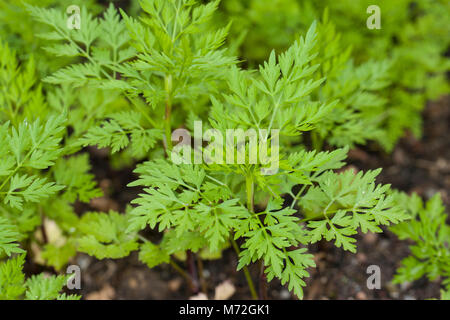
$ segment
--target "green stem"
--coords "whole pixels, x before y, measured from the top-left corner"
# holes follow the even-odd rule
[[[248,211],[254,214],[254,185],[253,176],[249,171],[246,176],[246,184],[247,204]],[[262,261],[259,263],[261,264],[259,280],[259,293],[260,299],[266,299],[267,297],[267,287],[266,285],[267,281],[264,270],[264,265]],[[259,220],[258,216],[257,219]]]
[[[243,269],[245,277],[251,293],[253,299],[256,300],[258,299],[258,296],[252,279],[249,271],[247,267],[245,266],[244,265]],[[231,239],[231,243],[238,257],[240,256],[240,250],[236,242],[232,237]]]
[[[312,131],[311,134],[312,145],[314,149],[318,152],[319,152],[322,150],[323,146],[323,140],[320,136],[316,131]]]
[[[192,280],[190,276],[175,262],[170,257],[169,263],[182,277],[186,279],[186,280],[190,285],[192,282]],[[151,241],[150,241],[144,237],[138,234],[138,238],[144,242],[150,242],[151,244]]]
[[[45,225],[45,216],[42,209],[42,206],[39,205],[39,211],[41,219],[41,225],[42,239],[44,244],[48,244],[48,240],[47,233]]]
[[[247,202],[247,206],[248,210],[252,213],[254,213],[254,188],[253,177],[251,173],[247,173],[246,178],[246,190]]]
[[[172,105],[172,76],[170,75],[166,75],[165,78],[166,103],[165,106],[165,134],[167,149],[167,151],[171,151],[173,146],[172,141],[171,119]]]
[[[187,273],[177,264],[171,259],[170,258],[169,264],[184,278],[189,282],[191,282],[191,279]]]
[[[145,110],[147,106],[143,103],[143,101],[138,98],[133,97],[129,94],[125,92],[125,94],[128,99],[144,117],[154,128],[159,128],[159,127],[156,123],[149,115]]]

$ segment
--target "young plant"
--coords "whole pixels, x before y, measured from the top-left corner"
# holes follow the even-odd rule
[[[143,12],[139,20],[121,12],[122,20],[112,5],[100,19],[94,18],[85,7],[81,10],[81,30],[67,30],[63,11],[26,6],[32,16],[49,27],[49,32],[40,35],[51,43],[46,50],[58,56],[68,56],[72,61],[44,79],[47,84],[58,87],[48,91],[49,106],[65,115],[61,124],[50,114],[44,127],[40,121],[3,125],[4,141],[17,140],[12,146],[0,151],[1,159],[7,159],[5,190],[4,203],[11,207],[59,194],[61,201],[44,202],[43,212],[58,223],[67,239],[64,244],[47,244],[44,258],[58,270],[79,250],[101,259],[125,257],[135,250],[139,250],[139,259],[151,267],[167,262],[184,275],[196,291],[198,279],[192,269],[203,253],[218,255],[231,245],[240,259],[237,268],[244,271],[252,296],[257,297],[252,277],[247,266],[253,263],[260,263],[260,297],[265,298],[265,283],[276,277],[301,299],[309,267],[316,265],[306,246],[323,239],[352,252],[356,252],[355,233],[381,232],[381,225],[394,224],[409,218],[389,193],[390,185],[377,185],[375,180],[380,171],[356,172],[343,169],[348,147],[330,151],[320,151],[323,140],[331,145],[345,146],[379,137],[378,126],[366,120],[384,109],[384,100],[375,92],[385,87],[386,62],[353,64],[347,51],[342,53],[332,25],[325,17],[317,30],[315,23],[282,54],[273,53],[257,70],[244,70],[236,66],[237,61],[223,45],[230,27],[210,28],[211,19],[218,6],[218,0],[201,5],[191,0],[145,0],[140,2]],[[78,218],[70,204],[77,199],[86,201],[99,194],[89,170],[88,158],[83,155],[63,157],[80,150],[84,146],[110,147],[111,152],[129,163],[145,160],[135,171],[139,178],[129,185],[143,187],[142,193],[124,213],[89,212]],[[33,158],[47,160],[38,167],[26,166],[23,155],[30,157],[45,133],[44,146]],[[315,152],[300,143],[303,134],[313,130],[318,136]],[[27,185],[11,188],[14,174],[28,175],[36,171]],[[44,181],[30,197],[26,191],[34,185],[35,176],[51,181],[46,195]],[[194,129],[194,141],[179,141],[178,129]],[[150,242],[142,232],[149,227],[160,232],[160,241]],[[17,250],[12,235],[2,245],[10,252]],[[93,96],[77,107],[79,91]],[[207,132],[196,135],[199,122],[204,125]],[[186,260],[189,272],[182,270],[179,260]],[[32,204],[33,216],[40,211]]]
[[[235,22],[231,30],[231,45],[237,48],[237,54],[247,58],[251,66],[261,62],[267,56],[271,49],[285,50],[298,34],[304,31],[313,20],[318,20],[327,7],[330,19],[341,36],[340,43],[343,48],[352,47],[352,56],[356,66],[369,61],[376,61],[382,69],[387,62],[391,63],[388,80],[394,84],[385,89],[379,97],[387,102],[376,107],[384,107],[375,114],[379,117],[377,127],[382,134],[382,138],[375,137],[376,141],[388,152],[392,150],[398,140],[410,129],[418,138],[421,134],[421,113],[427,100],[436,99],[449,91],[446,73],[449,69],[449,59],[446,55],[449,45],[448,35],[450,31],[448,21],[450,11],[448,1],[408,0],[391,1],[387,0],[377,1],[376,5],[380,8],[381,18],[381,29],[368,29],[366,23],[369,16],[366,9],[375,3],[368,0],[355,1],[351,0],[340,1],[282,0],[278,1],[264,0],[239,1],[235,0],[224,0],[221,7],[222,19],[227,20],[232,18]],[[369,63],[367,71],[377,74],[376,65],[372,71]],[[353,127],[343,127],[351,132]]]
[[[312,144],[316,150],[322,150],[325,140],[328,145],[340,147],[346,146],[353,147],[357,144],[362,145],[366,144],[370,141],[377,141],[380,145],[386,141],[385,132],[381,126],[385,119],[386,100],[381,91],[390,85],[389,69],[391,64],[388,59],[383,60],[373,59],[359,63],[355,62],[352,53],[352,47],[344,42],[334,23],[329,18],[329,10],[325,9],[317,28],[319,53],[314,61],[319,67],[316,77],[325,79],[321,86],[314,92],[315,98],[325,100],[334,99],[338,100],[330,114],[311,132]],[[243,21],[233,29],[239,29],[246,25],[250,28],[256,28],[257,34],[252,32],[247,35],[245,43],[242,43],[241,50],[257,61],[253,54],[260,54],[264,52],[261,47],[257,50],[248,46],[254,42],[257,47],[262,43],[267,46],[275,44],[277,49],[282,50],[289,44],[296,34],[295,30],[305,30],[304,19],[296,18],[293,22],[286,18],[282,23],[266,26],[265,19],[266,6],[280,17],[284,17],[299,14],[302,7],[301,15],[310,18],[309,10],[316,16],[318,11],[302,3],[283,1],[284,6],[279,7],[273,3],[263,1],[256,3],[250,2],[251,9],[254,13],[249,20],[245,10],[245,16],[239,17],[250,21]],[[225,10],[229,9],[232,16],[239,14],[231,8],[239,8],[243,6],[232,1],[226,1],[224,5]],[[279,33],[283,36],[268,38],[265,33]],[[267,47],[265,55],[270,51]],[[307,6],[304,9],[301,4]]]
[[[344,1],[323,1],[315,3],[320,7],[328,6],[332,14],[332,20],[343,33],[343,42],[348,45],[353,45],[355,54],[360,61],[373,58],[393,60],[389,78],[395,84],[385,91],[384,97],[388,100],[383,123],[383,127],[386,133],[383,145],[388,152],[393,149],[397,140],[403,136],[406,130],[411,131],[416,137],[420,137],[422,132],[422,118],[421,113],[427,101],[436,99],[450,91],[446,75],[449,69],[449,59],[446,53],[450,44],[447,35],[450,31],[448,23],[450,9],[448,1],[434,1],[422,0],[418,1],[404,0],[394,2],[386,0],[376,2],[381,14],[381,29],[366,29],[366,21],[369,16],[365,10],[374,3],[368,0],[358,1]]]
[[[206,24],[217,7],[217,2],[199,6],[192,1],[145,1],[141,3],[145,14],[141,21],[129,17],[122,11],[123,21],[111,5],[101,20],[95,19],[83,8],[81,18],[83,22],[80,30],[66,30],[64,16],[60,11],[28,6],[29,12],[38,20],[48,25],[53,30],[41,36],[48,40],[57,41],[47,49],[58,55],[67,55],[81,58],[81,63],[71,64],[59,70],[44,80],[49,83],[62,86],[52,100],[59,109],[68,108],[72,103],[67,104],[65,99],[59,99],[69,86],[87,86],[105,90],[120,90],[129,103],[119,112],[113,109],[110,113],[103,114],[103,121],[97,121],[98,125],[88,129],[77,145],[94,145],[111,148],[112,154],[122,150],[121,158],[148,159],[150,152],[158,157],[171,149],[171,132],[174,125],[180,125],[191,112],[200,113],[205,109],[208,95],[218,91],[217,86],[225,76],[227,67],[234,64],[236,59],[226,55],[225,49],[220,49],[227,33],[227,27],[213,31],[205,30]],[[121,251],[123,238],[118,235],[126,223],[116,214],[91,213],[82,218],[76,232],[80,250],[101,257],[117,257],[127,255],[130,250]],[[92,229],[83,227],[91,224],[109,226],[105,234],[92,234]],[[83,123],[86,112],[77,108],[81,115],[72,122],[75,129]],[[102,31],[110,34],[106,41],[100,37]],[[112,249],[101,254],[103,244]],[[87,118],[97,120],[96,116]],[[78,137],[77,133],[70,137]],[[176,112],[171,111],[176,107]]]
[[[15,241],[21,241],[28,252],[33,245],[43,251],[39,258],[45,260],[59,271],[76,252],[70,238],[71,230],[78,219],[71,205],[77,200],[88,202],[93,197],[101,195],[101,191],[97,188],[92,175],[88,173],[90,166],[86,155],[79,155],[69,158],[63,157],[67,154],[64,142],[69,134],[66,112],[56,113],[48,107],[40,85],[36,80],[33,58],[26,66],[21,66],[15,54],[7,45],[0,42],[1,55],[0,70],[0,146],[0,200],[1,242],[0,258],[24,251],[17,248]],[[16,285],[28,289],[26,296],[30,298],[55,298],[65,282],[66,276],[46,278],[42,276],[34,277],[23,284],[23,275],[21,269],[26,256],[8,259],[2,266],[0,286]],[[45,227],[50,223],[55,223],[63,230],[64,235],[57,244],[51,242]],[[22,298],[22,291],[14,295],[5,294],[5,298]]]
[[[25,276],[22,270],[25,262],[25,254],[21,254],[10,258],[0,263],[0,300],[16,300],[20,299],[35,300],[77,300],[82,297],[78,295],[68,295],[65,293],[60,293],[70,277],[64,275],[56,276],[47,276],[44,274],[35,275],[25,280]],[[4,239],[11,242],[19,240],[19,234],[16,230],[15,226],[8,224],[7,220],[0,218],[0,237],[3,241],[0,244],[0,254],[6,253],[9,257],[13,253],[19,253],[24,251],[18,248],[17,243],[3,243]]]
[[[338,99],[337,103],[328,116],[313,130],[311,135],[313,144],[316,150],[321,150],[325,141],[330,145],[340,147],[346,146],[353,148],[356,144],[363,145],[371,141],[376,141],[381,144],[386,141],[385,132],[381,127],[384,117],[387,99],[383,97],[382,91],[389,86],[390,62],[386,60],[372,60],[356,65],[352,56],[352,50],[350,46],[345,48],[340,34],[336,32],[336,27],[329,19],[329,11],[325,10],[321,22],[318,26],[318,41],[319,53],[313,62],[319,65],[318,76],[326,79],[316,92],[318,99]]]
[[[80,30],[65,30],[65,20],[60,11],[28,6],[29,11],[35,18],[51,27],[53,32],[42,36],[47,39],[58,41],[49,49],[57,55],[81,56],[86,62],[71,65],[59,70],[44,81],[54,84],[69,84],[78,86],[87,84],[105,89],[121,90],[131,104],[126,111],[106,114],[104,121],[97,126],[91,128],[81,141],[83,145],[111,146],[113,152],[119,151],[130,145],[132,156],[138,158],[144,158],[157,142],[164,137],[167,148],[171,149],[171,134],[174,123],[179,125],[190,112],[199,113],[205,106],[205,98],[212,92],[217,90],[216,80],[224,79],[224,70],[235,62],[234,58],[226,56],[224,49],[220,49],[227,34],[227,27],[213,31],[205,30],[206,24],[217,7],[218,1],[197,7],[193,1],[142,1],[142,8],[145,14],[139,21],[122,13],[124,20],[120,19],[112,4],[99,22],[83,9],[81,17],[83,23]],[[178,112],[173,115],[172,110],[174,106],[178,106]],[[107,38],[99,37],[103,33],[109,34]]]
[[[401,240],[408,240],[414,242],[410,247],[411,254],[401,261],[401,265],[392,281],[399,284],[407,282],[412,282],[426,276],[431,282],[439,278],[448,293],[450,289],[450,227],[446,222],[448,215],[438,193],[425,203],[421,199],[416,193],[411,196],[399,192],[396,196],[398,202],[406,211],[410,219],[390,228]]]
[[[394,204],[393,197],[386,195],[389,186],[376,185],[374,181],[380,170],[355,174],[349,171],[338,174],[332,170],[343,167],[347,149],[341,149],[331,152],[302,151],[294,153],[273,142],[280,137],[281,142],[290,140],[313,128],[329,111],[334,103],[311,101],[310,93],[324,81],[312,79],[318,65],[311,64],[317,53],[315,24],[305,36],[278,57],[274,52],[256,74],[233,68],[228,75],[228,89],[221,99],[213,98],[209,124],[213,130],[208,139],[211,143],[203,149],[204,165],[185,163],[176,165],[166,160],[151,161],[139,166],[136,171],[141,178],[131,185],[142,185],[147,188],[134,203],[138,205],[131,213],[129,232],[143,230],[148,225],[164,233],[160,245],[144,243],[140,255],[141,259],[151,266],[171,260],[170,256],[179,251],[197,251],[206,246],[211,251],[223,249],[230,242],[239,255],[238,270],[260,260],[262,281],[269,281],[276,277],[300,298],[303,294],[304,278],[308,276],[307,268],[316,265],[304,246],[324,238],[329,241],[334,240],[336,245],[352,252],[356,251],[354,235],[359,228],[363,232],[381,232],[379,225],[401,222],[406,217]],[[223,151],[225,144],[219,139],[226,136],[229,129],[248,131],[252,128],[263,142],[256,146],[245,139],[238,141],[237,154]],[[255,165],[246,157],[245,162],[229,161],[247,153],[261,155]],[[295,202],[289,207],[283,204],[282,194],[292,194]],[[176,154],[187,162],[192,160],[188,147]],[[293,195],[292,187],[301,185],[301,191]],[[279,160],[279,169],[269,166]],[[246,270],[250,288],[254,287]],[[265,157],[260,154],[263,148],[267,148]],[[199,150],[192,150],[195,159]]]
[[[25,1],[19,0],[0,0],[0,37],[8,43],[10,47],[17,52],[20,60],[25,61],[32,56],[39,62],[36,66],[38,75],[42,76],[64,65],[67,61],[62,60],[56,61],[52,55],[40,49],[40,47],[45,46],[46,41],[37,37],[36,26],[35,22],[32,18],[31,20],[26,8],[27,5],[38,5],[42,7],[52,7],[64,12],[72,5],[85,6],[92,12],[98,13],[102,11],[103,7],[98,4],[96,0],[29,0]]]

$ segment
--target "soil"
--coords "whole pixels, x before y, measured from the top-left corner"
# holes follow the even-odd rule
[[[315,256],[317,268],[311,269],[304,293],[305,299],[416,299],[439,298],[439,281],[432,282],[422,279],[413,283],[393,286],[390,282],[401,260],[409,254],[408,242],[398,240],[390,231],[380,234],[358,235],[358,249],[357,254],[346,252],[326,242],[311,245],[309,249]],[[395,188],[409,193],[416,192],[426,200],[436,192],[440,192],[446,205],[450,204],[450,156],[449,139],[450,97],[446,96],[438,101],[429,103],[424,111],[424,133],[422,139],[416,139],[410,133],[405,136],[390,155],[377,151],[370,151],[370,146],[366,149],[354,149],[349,154],[349,165],[359,170],[384,168],[379,178],[379,183],[390,183]],[[150,269],[138,261],[136,252],[129,257],[118,260],[99,260],[80,253],[75,260],[82,270],[82,286],[81,293],[85,299],[188,299],[194,295],[184,279],[168,265],[164,265]],[[104,167],[107,155],[100,150],[90,150],[94,165],[94,171],[103,189],[110,192],[106,198],[97,199],[90,204],[91,209],[107,211],[109,209],[124,210],[125,204],[137,196],[139,190],[124,187],[135,178],[129,170],[115,171]],[[223,259],[204,261],[203,273],[207,290],[207,297],[213,298],[217,287],[227,279],[232,299],[252,299],[243,274],[236,271],[237,259],[233,251],[230,249],[223,252]],[[268,299],[296,299],[293,295],[283,286],[276,279],[268,285]],[[381,273],[381,289],[368,290],[366,283],[367,279],[370,275],[366,272],[368,265],[380,266]],[[254,275],[258,274],[258,266],[252,264],[249,271]],[[147,236],[151,239],[157,236],[149,231]],[[85,207],[79,206],[78,211],[84,211]],[[259,282],[254,279],[256,286]]]

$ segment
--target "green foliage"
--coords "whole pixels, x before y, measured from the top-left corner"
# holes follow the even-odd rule
[[[0,254],[4,252],[9,256],[13,253],[20,253],[25,252],[18,247],[18,243],[15,242],[20,239],[20,235],[15,225],[10,224],[8,220],[0,216]]]
[[[152,243],[148,242],[148,243],[143,244],[140,249],[139,256],[139,260],[147,264],[148,267],[151,268],[163,263],[169,263],[170,259],[170,255],[165,252],[165,251],[160,249],[160,247]]]
[[[450,292],[448,289],[447,291],[441,290],[441,300],[450,300]]]
[[[37,71],[40,75],[45,74],[64,65],[67,61],[59,63],[48,53],[39,50],[40,47],[45,45],[45,40],[41,39],[36,36],[36,25],[35,20],[31,19],[26,9],[26,5],[38,5],[42,7],[54,7],[63,12],[71,5],[83,5],[87,7],[92,11],[97,13],[103,10],[101,6],[95,3],[95,0],[28,0],[24,1],[20,0],[0,0],[0,38],[6,40],[11,47],[18,52],[20,60],[25,61],[33,57],[40,62],[36,65]]]
[[[226,56],[226,49],[220,49],[226,37],[228,28],[208,30],[206,24],[210,20],[219,2],[214,0],[206,5],[196,5],[196,1],[180,1],[142,1],[141,5],[145,15],[138,21],[122,13],[134,47],[137,51],[137,59],[131,63],[123,65],[120,70],[129,80],[128,87],[134,94],[141,93],[153,108],[164,102],[167,97],[173,104],[180,100],[188,99],[192,102],[197,100],[199,96],[209,93],[214,80],[223,78],[226,67],[235,63],[235,58]]]
[[[45,169],[54,164],[54,162],[60,154],[59,144],[61,137],[62,126],[64,119],[60,117],[52,117],[44,124],[37,120],[29,124],[24,121],[17,128],[11,128],[7,122],[0,127],[0,140],[3,147],[0,152],[0,156],[4,160],[1,165],[0,174],[3,178],[0,187],[0,197],[3,198],[3,203],[17,209],[22,209],[24,201],[29,202],[38,202],[61,190],[63,186],[59,186],[52,182],[47,182],[47,179],[32,175],[27,174],[28,169]]]
[[[403,201],[390,191],[390,186],[375,183],[380,170],[361,172],[343,170],[349,148],[375,141],[389,151],[407,127],[419,134],[419,113],[424,101],[448,90],[443,75],[448,69],[448,59],[441,56],[449,42],[441,41],[447,27],[439,13],[445,2],[418,1],[420,12],[410,12],[408,0],[401,0],[398,11],[389,1],[382,1],[382,10],[393,9],[384,35],[365,29],[365,1],[348,1],[350,18],[336,16],[344,9],[339,1],[238,1],[152,0],[140,0],[140,13],[134,1],[133,11],[116,10],[112,3],[104,10],[94,1],[82,1],[81,30],[67,28],[66,5],[79,2],[54,1],[20,3],[0,1],[0,106],[0,259],[8,259],[0,263],[0,299],[77,299],[78,297],[60,293],[68,277],[35,275],[26,280],[22,270],[25,258],[19,241],[38,245],[44,263],[59,272],[79,251],[95,257],[119,259],[137,251],[140,260],[151,268],[168,263],[178,269],[186,254],[201,257],[205,252],[216,257],[232,245],[238,256],[238,268],[247,273],[249,264],[260,263],[268,281],[277,278],[301,299],[309,269],[316,266],[307,246],[320,241],[332,241],[344,250],[356,252],[356,233],[381,232],[381,226],[400,223],[394,230],[401,238],[413,238],[412,257],[406,259],[395,281],[411,281],[424,275],[448,277],[448,234],[442,206],[435,197],[425,208],[417,201]],[[75,204],[101,196],[85,147],[108,148],[111,166],[134,167],[137,178],[128,185],[142,190],[125,212],[75,212]],[[194,127],[194,121],[201,121],[212,136],[195,137],[194,144],[172,144],[172,129]],[[256,133],[259,144],[232,136],[232,155],[221,140],[231,130]],[[143,236],[148,227],[161,233],[155,244]],[[7,11],[25,23],[20,29],[5,18]],[[38,235],[50,224],[58,239]],[[349,30],[357,21],[365,30]],[[37,35],[32,29],[37,22],[41,30]],[[258,154],[257,161],[250,160],[252,154]],[[237,21],[231,26],[229,16]],[[426,37],[431,28],[433,37]]]
[[[83,202],[88,202],[90,199],[102,196],[102,191],[98,189],[94,180],[94,176],[92,174],[88,173],[91,167],[90,166],[88,154],[82,154],[71,157],[58,159],[53,169],[53,175],[56,181],[66,187],[61,197],[69,202],[73,202],[78,199]],[[71,168],[71,170],[67,170],[67,168]]]
[[[45,260],[46,264],[55,268],[55,270],[60,271],[66,266],[69,260],[76,255],[77,248],[73,240],[71,240],[59,246],[51,243],[44,245],[43,250],[40,256]]]
[[[170,134],[173,121],[180,121],[185,113],[180,111],[174,119],[169,118],[173,104],[182,104],[198,105],[197,110],[204,105],[203,99],[213,90],[217,90],[217,80],[223,79],[226,67],[235,63],[235,58],[227,56],[225,49],[220,49],[227,34],[228,27],[210,31],[205,28],[217,6],[217,1],[203,6],[195,5],[195,1],[142,1],[142,7],[144,14],[139,21],[122,13],[122,20],[111,4],[102,19],[96,19],[83,7],[81,15],[81,30],[70,30],[65,27],[66,21],[60,10],[26,6],[30,13],[38,21],[48,25],[53,30],[40,36],[54,43],[46,49],[58,56],[78,57],[80,62],[70,64],[60,69],[44,80],[49,83],[61,85],[66,84],[77,87],[85,85],[122,92],[127,99],[127,111],[98,114],[104,119],[96,126],[92,126],[80,142],[83,145],[110,146],[114,153],[130,145],[131,155],[142,159],[162,136],[162,130],[166,135],[166,142],[170,144]],[[163,117],[164,121],[154,121]],[[109,34],[105,39],[102,34]]]
[[[44,40],[57,42],[44,49],[50,53],[57,56],[76,57],[82,57],[86,59],[87,63],[82,63],[72,64],[59,70],[44,80],[50,83],[55,84],[71,83],[72,85],[81,86],[90,80],[100,79],[105,76],[111,78],[111,76],[108,72],[117,64],[134,56],[134,51],[125,45],[128,41],[128,35],[125,31],[125,27],[124,23],[119,21],[116,11],[112,5],[109,8],[104,15],[103,19],[99,21],[92,16],[84,6],[81,12],[81,23],[80,30],[67,28],[67,19],[61,10],[53,9],[45,9],[38,7],[27,5],[27,9],[36,20],[49,26],[53,30],[47,33],[43,33],[39,35]],[[100,37],[102,33],[108,36]]]
[[[0,300],[16,300],[21,298],[29,300],[75,300],[80,299],[80,296],[74,295],[60,294],[60,293],[69,277],[65,276],[52,276],[48,277],[43,274],[32,276],[25,281],[25,277],[22,271],[23,265],[25,261],[25,255],[19,255],[4,262],[0,263]]]
[[[0,264],[0,297],[2,300],[11,299],[16,299],[24,293],[26,289],[23,285],[24,283],[24,275],[22,271],[23,266],[25,258],[25,255],[20,255],[13,258],[7,260],[7,261]]]
[[[86,213],[81,219],[78,225],[81,235],[77,240],[78,244],[78,250],[84,252],[102,259],[106,257],[113,258],[120,258],[129,255],[130,252],[137,249],[138,245],[136,241],[136,237],[125,232],[127,227],[127,217],[116,212],[111,212],[107,215],[102,213]]]
[[[312,62],[319,67],[316,76],[317,81],[323,77],[323,81],[312,94],[320,100],[337,100],[329,116],[324,118],[311,134],[314,146],[317,150],[321,150],[324,142],[338,147],[347,146],[352,147],[356,144],[364,144],[368,141],[375,141],[384,145],[389,138],[381,127],[384,119],[387,99],[381,93],[390,83],[389,73],[391,64],[389,60],[378,61],[374,59],[361,63],[356,64],[352,56],[352,48],[343,42],[340,33],[336,30],[336,26],[329,20],[329,13],[326,9],[317,28],[317,49],[318,53]],[[268,9],[255,3],[255,19],[263,18]],[[259,33],[256,37],[264,43],[259,37],[267,31],[265,25],[263,30],[258,28]],[[271,7],[275,4],[267,4],[271,10],[285,10],[275,5],[277,9]],[[274,30],[285,35],[286,31],[278,30],[279,26],[273,26]],[[225,7],[230,9],[234,4],[226,2]],[[250,33],[247,38],[251,42],[254,35]],[[284,37],[277,36],[278,41],[284,42]],[[241,50],[247,50],[246,44],[250,43],[246,41]],[[301,26],[301,19],[296,20]],[[253,51],[245,53],[250,55]],[[303,26],[300,30],[306,30]],[[244,25],[240,24],[239,29]],[[285,13],[289,15],[293,12]]]
[[[337,245],[355,253],[356,248],[351,237],[357,230],[381,232],[379,226],[404,220],[405,216],[402,211],[396,208],[391,197],[386,195],[389,186],[376,186],[374,180],[379,171],[354,174],[351,170],[338,175],[331,170],[343,167],[347,149],[342,149],[332,152],[308,152],[303,150],[288,156],[284,154],[288,149],[292,138],[312,129],[326,116],[335,103],[326,101],[314,101],[310,93],[324,81],[320,78],[315,80],[313,76],[319,66],[312,63],[317,54],[315,25],[313,24],[304,38],[302,37],[284,53],[277,56],[273,51],[268,61],[260,67],[259,73],[251,73],[232,67],[227,76],[227,91],[219,98],[212,98],[212,106],[209,118],[211,127],[225,137],[227,129],[254,129],[260,137],[275,138],[270,130],[264,133],[263,128],[278,129],[281,141],[280,150],[280,170],[269,175],[263,170],[268,168],[264,165],[250,163],[248,158],[242,163],[224,164],[227,155],[210,149],[212,143],[202,149],[209,152],[216,161],[202,165],[183,164],[177,165],[171,164],[166,160],[156,160],[140,165],[136,171],[141,177],[130,186],[142,185],[147,187],[137,200],[132,202],[138,206],[131,211],[129,232],[143,230],[148,225],[161,231],[168,230],[159,246],[144,244],[140,257],[149,265],[168,261],[168,255],[176,252],[169,249],[167,237],[175,233],[178,239],[183,239],[190,233],[193,239],[177,249],[197,251],[204,245],[212,251],[222,248],[227,241],[242,241],[238,270],[261,259],[269,281],[276,277],[299,297],[302,297],[303,278],[309,275],[306,269],[315,265],[311,256],[302,245],[316,242],[323,237],[329,240],[335,239]],[[280,194],[292,192],[291,187],[299,185],[303,188],[294,198],[301,198],[296,209],[283,206]],[[264,209],[256,211],[253,204],[255,192],[257,197],[269,199]],[[306,226],[296,214],[304,215],[308,219],[311,214],[318,221],[310,221]],[[250,142],[244,140],[239,152],[251,151]],[[242,194],[243,180],[245,180],[246,193]],[[153,264],[148,257],[156,257]],[[271,146],[269,153],[275,152]]]
[[[390,83],[389,77],[391,64],[389,60],[372,60],[356,65],[351,56],[352,50],[350,46],[345,47],[341,38],[341,34],[337,33],[335,25],[329,21],[328,10],[325,10],[324,15],[318,29],[319,53],[314,63],[320,64],[320,76],[327,78],[316,94],[322,99],[340,99],[328,118],[327,116],[313,133],[312,137],[315,148],[320,150],[324,142],[340,147],[347,146],[352,147],[356,144],[364,144],[368,141],[376,141],[382,145],[388,138],[380,125],[383,119],[387,100],[382,94],[382,90],[387,88]]]
[[[386,140],[381,144],[390,151],[406,129],[411,130],[416,136],[420,136],[422,131],[421,114],[427,99],[436,99],[441,95],[449,92],[449,86],[445,74],[449,69],[449,59],[444,55],[450,43],[447,36],[450,31],[448,23],[450,9],[448,1],[433,1],[423,0],[419,1],[403,0],[394,2],[390,1],[378,1],[377,4],[380,8],[382,17],[382,30],[370,30],[365,28],[365,21],[368,15],[363,14],[367,7],[373,2],[365,1],[324,1],[320,5],[330,6],[330,12],[334,12],[336,24],[346,31],[344,40],[346,44],[355,44],[355,52],[360,59],[371,57],[387,58],[393,61],[390,77],[395,84],[390,89],[385,91],[389,108],[385,110],[386,116],[383,123],[386,133]],[[363,28],[353,28],[360,24]]]
[[[410,247],[411,254],[403,260],[393,280],[394,283],[412,282],[425,276],[430,280],[435,280],[440,276],[447,291],[450,289],[450,251],[449,247],[450,233],[450,226],[445,222],[448,217],[439,194],[432,197],[426,204],[415,194],[410,197],[402,193],[396,195],[400,205],[406,210],[411,220],[391,227],[391,230],[402,240],[411,240],[413,243]]]
[[[71,144],[73,137],[71,124],[73,117],[68,112],[69,108],[64,106],[57,110],[56,104],[49,104],[47,95],[38,79],[34,58],[23,64],[9,45],[0,40],[0,81],[1,85],[0,100],[0,259],[15,253],[25,252],[19,246],[18,241],[28,242],[44,249],[42,257],[50,265],[60,271],[76,253],[72,238],[63,245],[59,243],[45,243],[45,238],[38,240],[36,230],[49,216],[63,232],[62,237],[64,242],[72,235],[74,227],[78,220],[72,206],[75,201],[89,202],[91,198],[101,196],[102,192],[97,188],[90,170],[89,158],[84,154],[79,154],[73,157],[67,157],[74,148]],[[2,262],[3,274],[0,286],[11,290],[1,289],[4,299],[71,299],[77,297],[59,294],[66,280],[65,276],[47,278],[42,275],[30,278],[25,284],[22,272],[23,258],[15,257]]]
[[[359,171],[356,175],[350,171],[339,174],[328,172],[320,176],[317,180],[318,186],[309,189],[299,203],[306,209],[311,211],[312,219],[316,218],[318,214],[325,217],[324,220],[308,222],[308,226],[311,230],[311,241],[315,242],[323,238],[329,241],[334,238],[336,245],[352,252],[356,252],[355,240],[349,236],[356,234],[359,227],[363,233],[369,232],[382,232],[378,225],[395,224],[407,218],[404,212],[395,206],[394,197],[385,195],[390,185],[376,185],[374,181],[380,170],[363,173]]]
[[[326,0],[322,1],[302,0],[251,0],[247,1],[231,0],[223,0],[221,8],[221,18],[226,21],[232,18],[235,22],[231,30],[230,45],[253,66],[267,58],[272,49],[285,50],[298,35],[306,30],[311,22],[319,19],[326,10],[341,39],[333,38],[334,31],[329,29],[325,35],[331,42],[321,59],[326,58],[327,52],[334,52],[337,42],[345,50],[340,50],[341,57],[351,46],[356,68],[365,69],[364,74],[383,75],[383,69],[390,63],[389,74],[387,78],[392,85],[382,91],[373,87],[368,92],[374,94],[373,90],[380,91],[378,95],[381,100],[372,101],[376,109],[370,114],[375,117],[375,124],[367,114],[366,124],[351,119],[351,124],[338,127],[343,138],[352,137],[353,132],[359,136],[358,140],[353,142],[362,143],[364,139],[375,140],[387,151],[391,151],[399,139],[409,130],[419,137],[421,133],[421,113],[427,99],[436,99],[449,91],[446,73],[449,69],[449,59],[445,54],[450,44],[447,36],[450,32],[448,23],[450,10],[448,1],[410,0],[391,1],[387,0],[377,1],[381,14],[381,30],[366,28],[366,21],[369,15],[366,10],[374,1],[364,0],[358,1],[350,0],[338,1]],[[361,79],[361,74],[356,70],[349,69],[341,76],[341,82],[347,78],[353,80]],[[348,96],[342,96],[342,100],[345,105],[351,96],[350,91]],[[344,120],[350,110],[355,110],[355,105],[343,112]],[[347,88],[343,87],[343,93],[352,88],[354,84],[347,83]],[[336,56],[335,64],[339,65],[339,56]],[[331,143],[339,143],[339,139],[333,139]],[[362,84],[360,90],[368,88]],[[363,130],[368,123],[368,131]],[[370,70],[370,63],[375,67]],[[361,102],[370,102],[365,99]]]
[[[98,126],[90,128],[80,141],[84,145],[96,145],[99,147],[111,147],[111,152],[115,153],[129,146],[130,144],[131,155],[137,158],[143,158],[155,145],[158,140],[161,140],[162,135],[162,131],[158,129],[146,129],[142,116],[139,112],[130,111],[117,113],[110,115],[110,119],[104,121]]]

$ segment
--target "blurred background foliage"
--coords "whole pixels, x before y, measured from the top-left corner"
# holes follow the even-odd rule
[[[286,49],[299,35],[303,34],[314,20],[320,20],[326,10],[340,40],[340,49],[351,50],[350,57],[351,63],[358,65],[373,60],[390,63],[387,80],[392,84],[382,91],[382,98],[387,99],[383,111],[379,113],[378,126],[382,129],[375,140],[388,152],[392,150],[399,138],[403,136],[406,130],[412,131],[417,138],[421,136],[422,120],[421,113],[427,101],[437,99],[450,90],[446,74],[449,70],[450,64],[448,57],[450,26],[450,2],[443,0],[382,0],[377,2],[381,12],[381,29],[367,29],[366,21],[370,14],[365,11],[374,1],[366,0],[319,1],[307,0],[222,0],[216,17],[212,23],[225,26],[232,21],[228,42],[229,52],[238,56],[245,67],[254,68],[267,59],[272,49],[279,53]],[[43,77],[69,63],[68,58],[54,59],[50,54],[38,49],[46,43],[35,35],[45,30],[30,18],[24,7],[22,0],[0,0],[0,38],[8,43],[9,47],[15,50],[19,60],[27,61],[33,56],[36,61],[37,74]],[[139,1],[135,0],[98,1],[94,0],[28,0],[27,3],[44,7],[56,7],[64,10],[71,5],[85,6],[94,15],[98,15],[105,11],[111,1],[133,16],[139,15]]]

